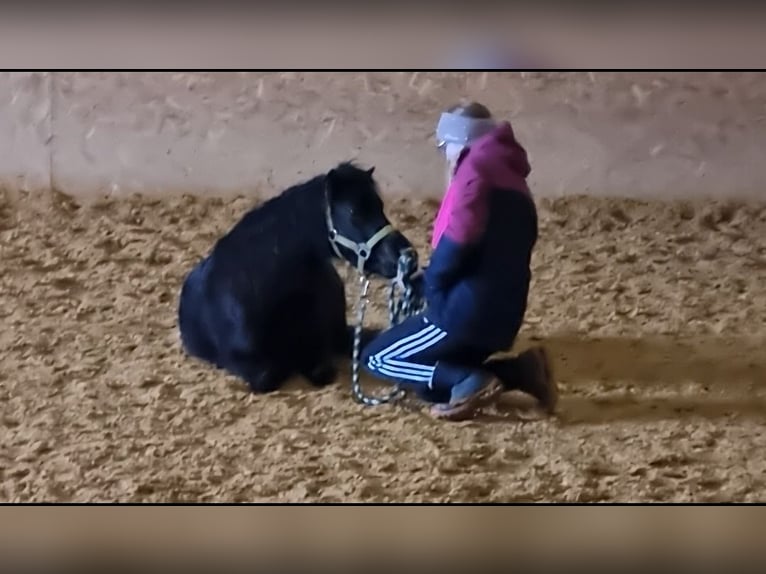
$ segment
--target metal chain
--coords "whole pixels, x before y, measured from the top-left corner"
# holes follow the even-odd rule
[[[401,297],[397,297],[398,282],[392,281],[389,288],[388,305],[390,327],[396,325],[406,318],[423,311],[425,307],[425,301],[416,297],[412,285],[407,284],[402,293]]]
[[[396,278],[390,283],[388,302],[389,320],[390,326],[394,326],[406,318],[424,310],[426,303],[422,297],[417,297],[412,286],[408,280],[417,266],[416,254],[412,253],[404,254],[400,261],[399,272]],[[360,385],[360,366],[361,338],[368,299],[370,280],[365,274],[359,274],[359,294],[354,332],[352,362],[352,394],[357,401],[368,406],[378,406],[402,399],[406,393],[398,384],[392,391],[383,397],[374,397],[365,395]],[[402,296],[397,298],[397,289],[399,285],[404,285]]]
[[[360,366],[361,338],[366,308],[368,300],[367,297],[370,281],[366,275],[359,274],[360,291],[357,310],[356,323],[354,329],[354,333],[352,363],[352,392],[355,399],[359,402],[367,406],[377,406],[389,403],[404,397],[404,392],[398,384],[390,393],[382,397],[374,397],[365,395],[361,388],[359,372]]]
[[[424,306],[425,302],[421,300],[415,302],[415,295],[411,280],[418,268],[418,263],[417,252],[412,249],[410,249],[402,253],[398,261],[397,276],[391,281],[389,293],[389,321],[391,326],[397,325],[400,321],[422,310]],[[403,292],[402,297],[397,298],[397,287],[403,287]]]

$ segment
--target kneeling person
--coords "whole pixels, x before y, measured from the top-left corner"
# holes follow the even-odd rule
[[[510,122],[496,122],[484,106],[474,103],[454,107],[442,115],[437,130],[437,141],[448,163],[448,187],[435,222],[432,244],[434,252],[422,278],[428,309],[383,332],[363,349],[363,361],[367,370],[379,377],[414,388],[420,397],[435,404],[430,411],[438,418],[460,420],[472,417],[479,408],[492,402],[505,390],[519,389],[535,396],[552,413],[558,396],[545,351],[540,347],[513,358],[487,361],[493,353],[506,350],[513,345],[525,315],[531,276],[530,259],[538,236],[536,207],[526,181],[531,170],[525,149],[516,141]]]

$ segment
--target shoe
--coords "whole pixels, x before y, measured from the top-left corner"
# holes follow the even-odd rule
[[[430,409],[431,415],[438,419],[457,421],[466,420],[473,417],[480,408],[494,402],[502,392],[503,386],[495,377],[483,372],[478,372],[471,375],[456,385],[451,390],[450,402],[437,404]]]
[[[553,375],[551,364],[547,353],[543,347],[534,347],[520,354],[517,359],[522,377],[520,389],[537,399],[543,409],[550,414],[554,413],[558,402],[559,394],[557,385]]]

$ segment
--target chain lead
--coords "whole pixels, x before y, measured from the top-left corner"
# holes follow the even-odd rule
[[[404,319],[424,310],[427,303],[421,297],[417,297],[408,279],[417,267],[417,254],[413,251],[409,251],[402,254],[399,263],[399,271],[396,278],[392,280],[389,289],[388,306],[390,326],[394,326]],[[361,388],[360,379],[360,365],[361,339],[368,298],[370,280],[366,275],[359,273],[359,295],[354,332],[352,362],[352,394],[357,401],[368,406],[377,406],[395,401],[404,397],[405,391],[398,385],[388,394],[382,397],[366,396]],[[403,286],[402,296],[397,298],[397,290],[399,286]]]

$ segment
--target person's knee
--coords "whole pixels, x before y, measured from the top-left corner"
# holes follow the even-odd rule
[[[371,365],[371,360],[377,351],[376,341],[374,339],[371,341],[361,349],[360,356],[360,363],[364,366],[369,369]]]
[[[369,342],[360,352],[360,363],[365,369],[372,373],[381,375],[381,368],[386,368],[386,357],[382,353],[386,348],[388,342],[380,337]]]
[[[367,342],[360,351],[360,362],[373,372],[387,366],[387,361],[396,358],[396,349],[403,343],[404,339],[416,337],[419,333],[424,335],[423,331],[424,327],[422,317],[414,316],[395,326],[381,332]]]
[[[366,333],[367,337],[363,338],[363,345],[360,352],[360,361],[366,365],[370,362],[372,358],[379,354],[385,347],[387,341],[390,337],[390,333],[387,331],[379,331],[375,332],[369,331]]]

